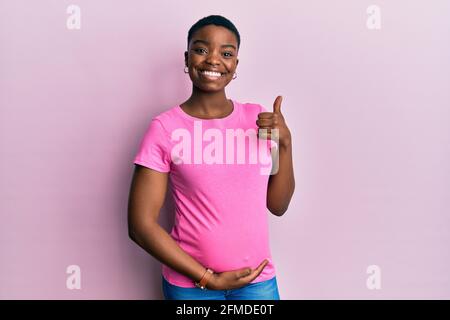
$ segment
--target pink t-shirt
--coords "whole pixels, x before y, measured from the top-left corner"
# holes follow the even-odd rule
[[[168,172],[175,205],[175,222],[170,234],[180,247],[205,267],[209,267],[216,272],[229,271],[246,267],[256,268],[266,257],[269,262],[253,283],[269,280],[275,276],[275,267],[272,260],[269,242],[268,216],[270,212],[266,208],[267,189],[272,163],[270,148],[277,145],[273,141],[256,138],[258,127],[256,123],[258,113],[267,111],[262,105],[250,103],[240,103],[232,99],[234,107],[232,113],[224,118],[216,119],[202,119],[191,116],[184,112],[178,105],[152,118],[135,157],[134,163],[162,172]],[[163,264],[162,271],[164,277],[169,283],[183,287],[195,287],[192,280]]]

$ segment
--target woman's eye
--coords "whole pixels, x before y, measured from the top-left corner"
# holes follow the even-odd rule
[[[194,50],[194,51],[199,53],[203,53],[203,51],[207,51],[203,48],[197,48],[192,50]],[[227,57],[231,57],[233,56],[232,52],[226,52],[223,54]]]
[[[199,52],[201,50],[205,50],[202,48],[196,48],[198,49],[194,49],[194,51]]]

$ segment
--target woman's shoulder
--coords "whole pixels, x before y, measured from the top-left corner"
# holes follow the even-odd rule
[[[260,104],[261,103],[251,102],[240,102],[238,103],[242,106],[242,110],[246,113],[253,114],[257,114],[261,112],[265,112],[266,110],[267,109]]]

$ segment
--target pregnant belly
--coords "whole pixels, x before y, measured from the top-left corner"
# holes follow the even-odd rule
[[[217,272],[229,271],[248,267],[255,268],[266,258],[271,258],[270,252],[267,226],[263,223],[262,225],[240,225],[229,228],[223,228],[219,230],[210,230],[197,235],[195,241],[184,246],[186,251],[192,255],[199,262],[203,265],[212,269]]]

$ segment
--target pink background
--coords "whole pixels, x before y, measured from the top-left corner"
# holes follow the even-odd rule
[[[289,209],[283,217],[270,216],[271,245],[282,299],[349,299],[450,298],[450,80],[450,1],[234,1],[221,2],[201,1],[34,1],[0,0],[0,178],[0,299],[161,299],[160,263],[132,242],[127,235],[126,210],[134,156],[149,121],[155,115],[189,98],[192,83],[183,71],[188,28],[199,19],[210,14],[221,14],[233,21],[242,35],[238,76],[226,89],[227,96],[242,102],[259,102],[271,110],[276,95],[284,95],[282,110],[293,135],[296,190]],[[66,29],[66,7],[72,3],[81,7],[81,30]],[[66,267],[73,264],[81,266],[81,290],[66,289]],[[375,264],[381,268],[381,290],[368,290],[366,267]],[[366,7],[374,4],[381,8],[381,30],[368,30]],[[169,196],[160,219],[167,229],[171,227],[173,209]]]

